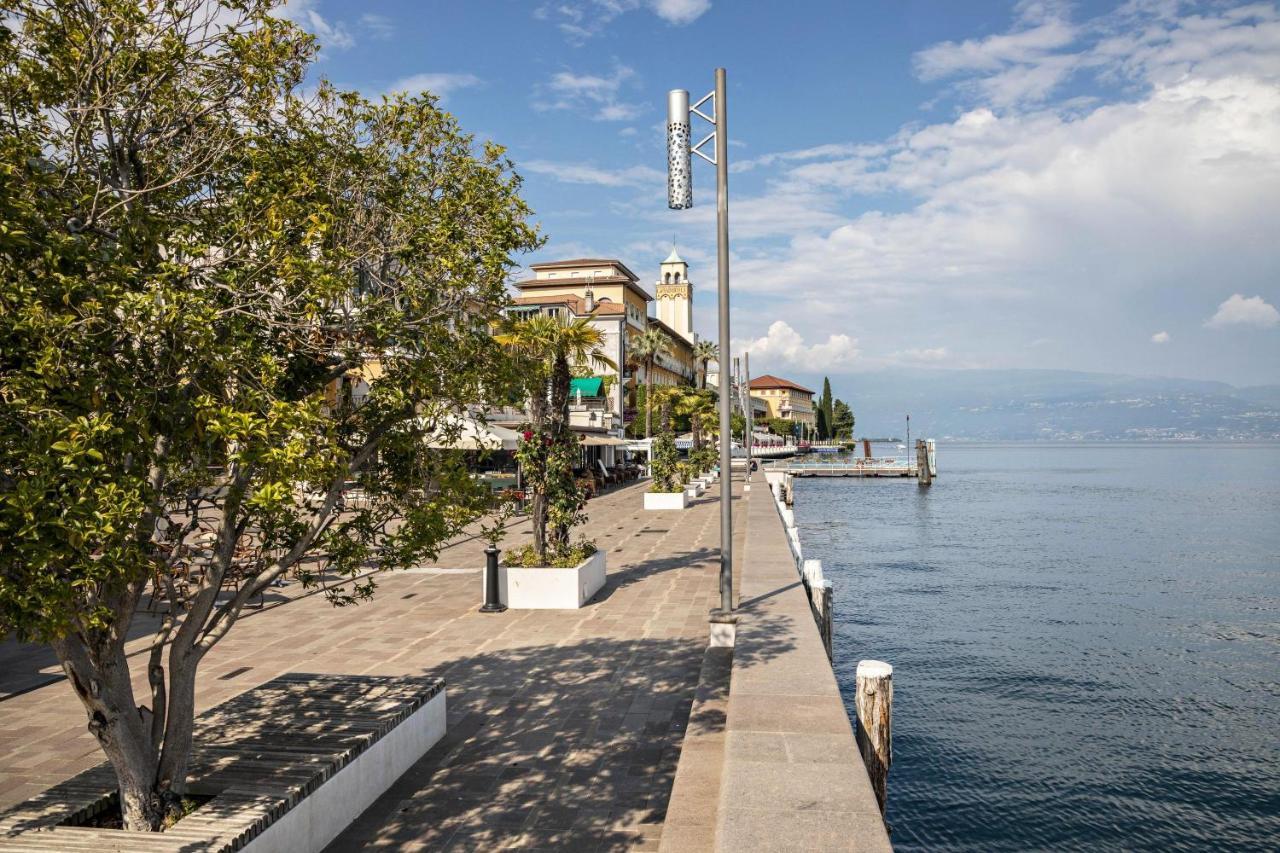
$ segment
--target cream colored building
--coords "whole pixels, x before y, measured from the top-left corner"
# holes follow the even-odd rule
[[[631,356],[629,342],[649,328],[658,328],[668,339],[669,353],[658,356],[653,367],[653,385],[690,385],[695,383],[697,367],[692,353],[696,336],[692,329],[692,285],[688,279],[688,266],[675,251],[661,264],[657,284],[657,318],[649,315],[649,303],[656,301],[639,283],[639,277],[619,260],[580,258],[530,265],[534,277],[515,283],[519,293],[508,313],[512,317],[539,313],[589,319],[606,337],[605,355],[618,366],[618,370],[601,370],[600,375],[610,377],[607,410],[609,427],[620,427],[626,415],[635,416],[635,389],[645,382],[644,367]]]
[[[750,391],[752,396],[764,401],[768,407],[770,417],[790,420],[806,424],[810,429],[816,426],[816,415],[813,401],[814,391],[789,380],[768,374],[750,379]]]

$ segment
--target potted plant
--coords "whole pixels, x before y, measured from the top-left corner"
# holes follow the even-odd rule
[[[661,412],[660,429],[651,446],[651,458],[652,484],[649,491],[644,494],[644,509],[649,510],[683,510],[687,505],[687,495],[679,479],[678,454],[670,422],[671,404],[669,396],[664,396]]]
[[[574,364],[614,365],[600,352],[604,342],[602,333],[585,320],[564,321],[544,315],[511,323],[500,338],[513,355],[517,374],[527,396],[530,421],[524,427],[516,456],[532,499],[533,540],[530,544],[508,550],[497,573],[501,601],[511,609],[572,609],[580,607],[604,586],[606,573],[605,554],[585,538],[571,543],[571,528],[585,520],[585,496],[572,472],[581,455],[580,438],[569,429],[569,389]]]

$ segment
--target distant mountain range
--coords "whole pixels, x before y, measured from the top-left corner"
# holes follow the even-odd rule
[[[912,436],[977,440],[1174,440],[1197,439],[1242,440],[1280,439],[1280,385],[1237,387],[1221,382],[1048,370],[906,370],[833,376],[833,394],[852,403],[857,420],[857,435],[905,437],[905,416],[910,413]]]

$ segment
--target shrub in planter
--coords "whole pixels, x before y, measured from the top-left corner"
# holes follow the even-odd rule
[[[654,440],[652,446],[652,459],[651,466],[653,482],[650,491],[668,493],[681,491],[680,486],[678,466],[678,454],[673,437],[669,429],[664,428]]]
[[[540,561],[535,548],[531,544],[509,549],[504,553],[502,564],[506,566],[568,568],[578,565],[597,552],[597,546],[589,540],[581,539],[567,547],[554,551],[549,551],[545,562]]]

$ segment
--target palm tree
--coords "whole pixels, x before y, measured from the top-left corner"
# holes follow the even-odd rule
[[[680,396],[675,405],[675,413],[689,416],[692,436],[692,451],[696,453],[701,449],[705,425],[713,419],[716,411],[715,402],[711,393],[703,389],[689,390]]]
[[[527,411],[532,429],[540,438],[547,430],[558,440],[566,440],[569,434],[569,392],[573,365],[587,364],[593,367],[616,367],[600,350],[605,341],[603,334],[586,319],[564,320],[544,315],[539,315],[525,319],[507,322],[496,340],[506,348],[512,359],[512,368],[527,398]],[[552,472],[529,471],[533,544],[540,562],[546,563],[547,547],[548,498],[545,475]],[[568,545],[568,525],[561,524],[553,531],[552,542],[558,546]]]
[[[638,335],[630,342],[630,349],[645,367],[645,438],[651,437],[651,409],[650,398],[652,394],[652,377],[654,363],[660,354],[670,355],[670,349],[666,335],[654,325]]]
[[[697,341],[693,348],[693,357],[699,368],[699,387],[705,390],[707,382],[707,373],[709,361],[719,359],[719,347],[711,340],[704,339]]]

